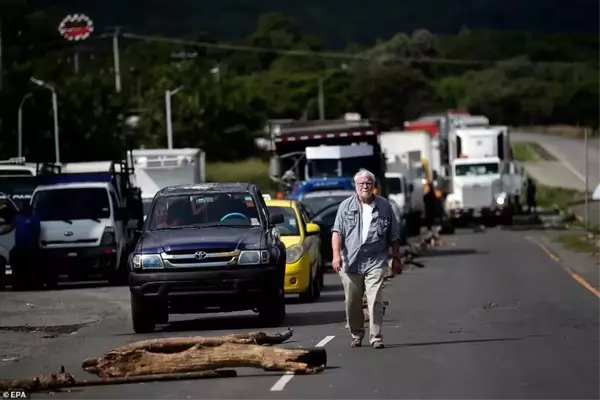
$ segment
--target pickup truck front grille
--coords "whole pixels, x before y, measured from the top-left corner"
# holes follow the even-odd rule
[[[161,256],[166,268],[197,268],[220,267],[225,267],[235,264],[240,253],[239,249],[232,251],[219,252],[213,251],[209,252],[199,251],[192,252],[188,251],[182,254],[162,253]]]

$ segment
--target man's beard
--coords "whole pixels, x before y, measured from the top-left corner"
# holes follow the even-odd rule
[[[368,192],[362,192],[362,190],[359,194],[359,197],[363,200],[368,200],[372,198],[373,194],[374,193]]]

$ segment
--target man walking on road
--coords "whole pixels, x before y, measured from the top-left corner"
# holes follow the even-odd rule
[[[374,194],[375,175],[366,170],[361,170],[354,177],[357,193],[345,200],[340,204],[332,230],[333,268],[340,274],[344,288],[346,315],[352,339],[351,347],[360,347],[365,334],[365,317],[363,311],[363,295],[366,295],[369,314],[370,343],[375,349],[384,348],[382,335],[383,313],[382,291],[384,279],[388,270],[388,259],[392,248],[392,267],[395,273],[400,274],[403,267],[401,261],[399,247],[399,225],[388,200]]]

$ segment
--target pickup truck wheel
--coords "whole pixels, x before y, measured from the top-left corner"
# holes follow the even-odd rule
[[[133,329],[135,333],[150,333],[154,332],[156,325],[153,309],[148,306],[142,299],[136,296],[131,295],[131,303],[132,321]]]
[[[265,327],[278,327],[284,322],[286,315],[285,295],[282,287],[279,293],[264,297],[262,304],[263,303],[259,309],[259,318]]]

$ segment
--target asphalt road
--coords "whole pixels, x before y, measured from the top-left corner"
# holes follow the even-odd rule
[[[540,171],[533,171],[539,179],[555,186],[585,190],[585,144],[583,140],[540,134],[512,132],[511,139],[516,142],[522,142],[529,141],[538,143],[542,146],[558,160],[555,162],[544,162]],[[600,139],[596,137],[590,139],[588,149],[588,162],[589,190],[591,193],[600,182]]]
[[[542,161],[534,163],[528,163],[526,167],[530,174],[543,184],[550,186],[555,186],[585,191],[585,144],[584,140],[539,134],[521,133],[511,133],[512,140],[519,142],[529,141],[538,143],[542,146],[558,160],[556,161]],[[596,137],[588,140],[588,190],[591,194],[600,183],[600,138]],[[591,226],[600,226],[600,201],[591,201],[588,210],[588,218]],[[572,207],[574,213],[581,218],[585,218],[585,208],[582,204]]]
[[[38,394],[33,398],[113,398],[154,398],[158,399],[213,398],[333,398],[599,398],[599,299],[574,279],[536,244],[526,239],[532,232],[511,232],[494,229],[483,233],[463,231],[445,238],[446,246],[432,251],[423,259],[427,268],[411,270],[393,280],[386,289],[386,299],[391,303],[387,310],[384,334],[387,349],[349,348],[349,336],[344,326],[343,295],[338,277],[332,273],[327,276],[327,288],[318,302],[311,304],[289,304],[287,325],[294,327],[295,333],[286,347],[309,347],[321,344],[328,350],[328,368],[321,374],[310,376],[289,376],[258,370],[240,369],[238,378],[78,388],[59,394]],[[0,362],[0,377],[17,378],[55,370],[61,365],[81,379],[91,377],[80,369],[81,360],[125,343],[152,337],[214,335],[257,329],[255,315],[185,317],[154,334],[133,336],[128,314],[128,288],[86,288],[54,292],[63,300],[72,295],[74,301],[96,301],[99,319],[73,332],[63,328],[56,338],[43,333],[0,332],[0,354],[5,339],[27,343],[26,350]],[[48,300],[47,293],[0,293],[0,326],[9,310],[7,304],[18,305],[24,299],[35,305],[39,296]],[[35,323],[35,315],[27,322],[27,310],[23,308],[23,323]],[[86,311],[79,314],[72,309],[73,318],[84,320]],[[57,312],[48,305],[46,313]]]

